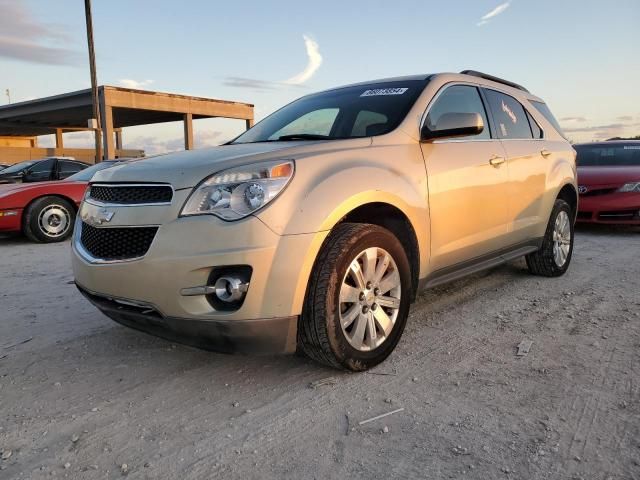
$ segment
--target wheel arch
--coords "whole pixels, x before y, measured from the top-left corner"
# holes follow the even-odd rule
[[[560,189],[556,198],[564,200],[570,205],[575,220],[577,215],[578,205],[578,195],[576,190],[573,184],[567,183]]]
[[[420,271],[420,247],[415,230],[408,216],[399,208],[389,203],[377,201],[363,204],[353,209],[345,215],[335,224],[333,228],[343,223],[365,223],[377,225],[391,231],[402,244],[406,251],[411,269],[412,287],[412,291],[411,300],[414,301],[416,296]]]

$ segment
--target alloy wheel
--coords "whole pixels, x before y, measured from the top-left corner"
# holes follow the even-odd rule
[[[566,263],[569,253],[571,241],[571,229],[569,216],[566,211],[561,210],[556,218],[553,233],[553,249],[554,261],[558,267],[562,267]]]
[[[41,210],[38,216],[38,225],[43,234],[47,235],[49,237],[59,237],[65,234],[70,226],[71,222],[71,216],[68,210],[63,205],[52,204]]]
[[[401,294],[401,281],[396,263],[392,256],[382,248],[370,247],[358,254],[351,262],[341,284],[339,296],[339,310],[341,326],[346,339],[352,347],[360,351],[370,351],[380,346],[390,336],[399,313]]]

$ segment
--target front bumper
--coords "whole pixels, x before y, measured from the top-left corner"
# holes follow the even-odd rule
[[[179,217],[174,207],[127,207],[118,209],[106,228],[133,225],[157,225],[158,229],[146,254],[141,258],[126,261],[102,262],[87,257],[81,242],[81,223],[93,207],[85,201],[78,216],[72,244],[72,265],[76,283],[91,302],[112,319],[128,326],[167,338],[208,349],[226,352],[278,353],[295,351],[296,318],[301,314],[308,278],[317,253],[328,232],[281,236],[275,233],[260,220],[251,216],[236,222],[225,222],[213,216]],[[205,295],[185,295],[184,291],[209,284],[211,272],[218,267],[250,265],[252,273],[243,303],[236,311],[217,310]],[[141,305],[145,307],[124,309],[126,305]]]
[[[583,223],[616,224],[640,225],[640,194],[634,193],[625,193],[617,192],[603,195],[587,196],[581,196],[579,200],[579,211],[577,217],[577,221]]]
[[[200,348],[223,353],[264,354],[293,353],[296,347],[297,316],[277,318],[246,320],[198,320],[163,316],[153,306],[140,303],[134,305],[128,301],[120,302],[119,300],[92,293],[78,285],[80,292],[95,306],[108,317],[121,324],[159,337]]]

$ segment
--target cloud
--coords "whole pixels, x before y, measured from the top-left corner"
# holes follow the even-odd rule
[[[241,77],[226,77],[223,82],[223,85],[232,87],[243,88],[248,88],[258,90],[272,90],[276,88],[281,85],[277,82],[272,82],[260,80]]]
[[[477,24],[477,26],[481,26],[487,23],[492,19],[497,16],[503,13],[510,5],[512,1],[508,1],[499,5],[489,12],[483,16],[482,16],[480,20]]]
[[[562,122],[577,122],[582,123],[587,121],[587,117],[577,116],[575,117],[565,117],[558,119]]]
[[[292,86],[301,87],[309,80],[310,80],[320,67],[324,58],[320,55],[318,43],[306,35],[303,35],[308,61],[305,69],[296,75],[284,81],[268,81],[236,76],[225,77],[223,81],[223,85],[237,88],[246,88],[258,91],[267,91]]]
[[[7,0],[0,0],[0,58],[6,58],[33,63],[59,65],[77,64],[81,58],[80,53],[65,47],[70,42],[70,38],[64,28],[55,25],[41,23],[37,21],[23,3]]]
[[[320,53],[318,43],[304,34],[303,37],[305,44],[308,61],[307,65],[303,71],[292,77],[284,82],[286,84],[300,85],[305,83],[312,78],[323,62],[323,58]]]
[[[138,81],[131,79],[121,79],[117,82],[124,87],[134,89],[140,89],[147,86],[151,85],[155,81],[153,80],[148,79],[146,80]]]
[[[136,136],[129,141],[125,135],[124,148],[129,149],[137,149],[144,150],[146,155],[179,151],[184,150],[184,140],[183,136],[166,139],[155,136]],[[201,132],[195,132],[194,137],[195,148],[201,148],[220,145],[226,140],[222,138],[223,132],[219,131],[206,130]]]
[[[617,120],[623,122],[628,122],[633,121],[633,117],[629,115],[623,115],[625,116],[621,116],[617,117]]]

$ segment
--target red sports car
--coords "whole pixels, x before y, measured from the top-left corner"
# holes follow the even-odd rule
[[[72,232],[77,209],[83,197],[88,183],[96,171],[115,165],[118,161],[105,161],[85,169],[61,181],[50,181],[34,183],[17,183],[0,185],[0,233],[7,232],[23,232],[31,241],[48,243],[61,241],[69,237]]]
[[[578,222],[584,222],[610,224],[629,224],[640,225],[640,141],[608,141],[604,142],[574,145],[577,155],[579,202]]]

